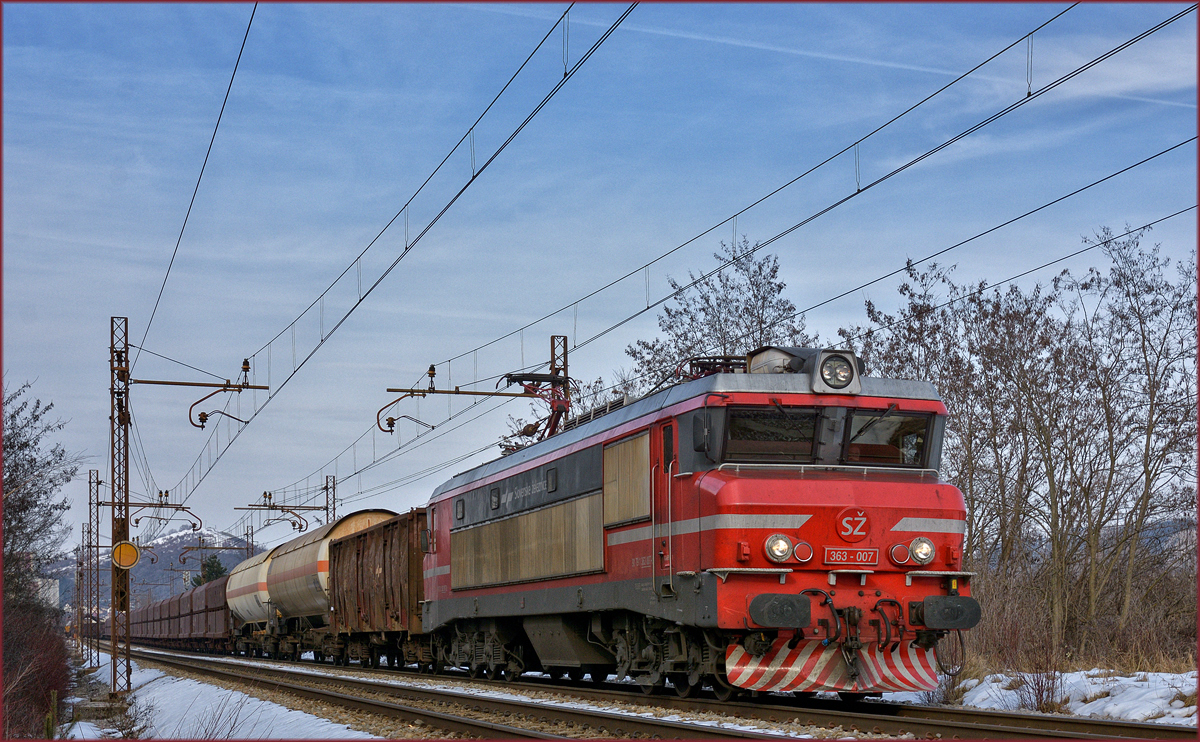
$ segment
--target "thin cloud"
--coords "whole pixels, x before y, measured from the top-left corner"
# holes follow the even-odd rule
[[[665,37],[691,40],[815,59],[883,68],[904,70],[956,78],[963,73],[959,70],[951,70],[864,57],[825,53],[730,37],[638,25],[626,22],[621,25],[620,30]],[[1082,94],[1176,107],[1196,109],[1197,104],[1102,90],[1091,89]],[[509,7],[489,5],[465,5],[460,7],[512,16],[554,20],[550,15]],[[1002,77],[976,73],[967,79],[977,82],[1015,84],[1024,81],[1011,77]],[[608,23],[572,18],[572,24],[607,28]],[[1150,81],[1155,79],[1138,76],[1139,81]],[[1175,53],[1176,49],[1171,49],[1168,54]],[[1174,80],[1166,83],[1173,86]]]

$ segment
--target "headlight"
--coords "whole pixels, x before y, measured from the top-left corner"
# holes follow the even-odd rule
[[[842,355],[830,355],[822,364],[820,370],[822,380],[831,388],[839,389],[846,388],[854,378],[854,371],[851,362]]]
[[[933,543],[928,538],[922,537],[918,537],[912,541],[909,547],[909,551],[914,561],[921,565],[926,565],[933,561],[936,552]]]
[[[776,562],[782,562],[788,559],[791,554],[793,545],[790,539],[786,536],[782,534],[773,534],[766,539],[765,546],[765,550],[769,559]]]

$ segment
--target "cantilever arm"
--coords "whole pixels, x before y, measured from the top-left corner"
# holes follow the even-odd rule
[[[396,418],[388,417],[388,427],[384,428],[381,422],[383,412],[397,403],[409,397],[425,397],[424,392],[411,391],[406,393],[386,404],[378,410],[376,418],[377,426],[382,432],[390,434],[394,432],[394,423]],[[399,416],[404,417],[424,425],[428,425],[432,430],[433,426],[406,415]]]

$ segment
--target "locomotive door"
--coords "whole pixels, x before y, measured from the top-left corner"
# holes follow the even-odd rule
[[[674,521],[676,517],[673,511],[677,502],[673,491],[677,487],[673,476],[678,468],[675,443],[674,427],[670,422],[659,426],[657,438],[659,445],[652,447],[652,488],[652,519],[653,525],[652,556],[652,567],[655,592],[659,595],[665,597],[674,595],[674,562],[675,532]]]

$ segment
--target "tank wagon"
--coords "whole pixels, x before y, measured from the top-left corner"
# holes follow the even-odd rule
[[[601,680],[613,675],[631,678],[647,692],[668,684],[685,697],[710,686],[720,698],[747,691],[836,691],[848,696],[936,687],[940,642],[978,623],[981,612],[961,564],[965,517],[962,494],[937,476],[947,409],[928,383],[870,377],[850,350],[765,347],[744,357],[695,359],[684,381],[640,399],[569,421],[556,435],[456,476],[436,489],[425,508],[399,516],[383,511],[364,512],[260,554],[236,567],[227,584],[232,650],[292,657],[310,648],[317,659],[464,668],[473,675],[512,678],[529,671]]]

